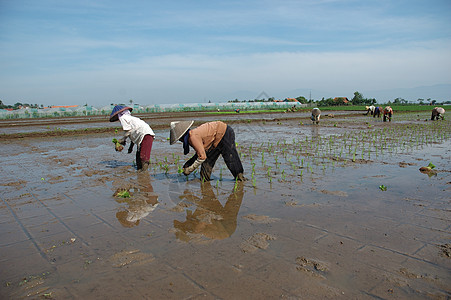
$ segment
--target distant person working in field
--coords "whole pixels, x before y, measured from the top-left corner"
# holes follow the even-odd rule
[[[374,118],[377,116],[379,119],[380,117],[381,111],[381,107],[375,107],[373,115],[373,119]]]
[[[431,120],[438,120],[439,118],[443,120],[444,118],[445,109],[444,109],[441,107],[435,107],[432,111]]]
[[[201,173],[200,171],[201,180],[210,181],[211,174],[217,159],[222,155],[227,166],[236,180],[242,181],[246,180],[243,175],[244,170],[237,151],[235,143],[235,134],[233,129],[225,123],[218,121],[205,123],[194,129],[189,129],[195,121],[179,121],[170,123],[170,144],[175,144],[178,140],[182,142],[185,155],[189,153],[189,147],[192,146],[197,153],[183,165],[183,174],[188,175],[201,165]]]
[[[383,114],[383,121],[386,122],[388,118],[389,123],[390,121],[391,123],[391,119],[393,115],[393,110],[390,106],[386,106],[384,109]]]
[[[367,111],[365,115],[369,115],[367,114],[373,115],[375,110],[375,106],[373,105],[369,106],[366,106],[366,109]]]
[[[150,163],[150,155],[155,134],[149,125],[141,119],[131,115],[132,108],[124,106],[118,105],[114,107],[110,117],[110,122],[114,122],[119,120],[125,133],[124,137],[118,140],[118,143],[125,146],[127,137],[130,139],[130,145],[128,149],[128,153],[131,153],[135,144],[137,145],[136,160],[137,169],[140,171],[146,171]],[[116,151],[120,151],[123,149],[116,144]]]
[[[320,120],[320,118],[321,112],[319,108],[313,108],[311,114],[311,119],[313,122],[314,123],[318,124]]]

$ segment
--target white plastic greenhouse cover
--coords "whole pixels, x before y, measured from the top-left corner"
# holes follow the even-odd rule
[[[133,113],[175,112],[192,111],[208,111],[220,109],[221,110],[232,110],[239,109],[244,111],[247,110],[270,109],[282,109],[289,108],[293,106],[306,107],[306,104],[301,104],[298,102],[238,102],[234,103],[229,102],[225,103],[196,103],[174,104],[158,104],[143,106],[137,104],[133,105]],[[98,115],[110,115],[114,105],[109,105],[98,108],[91,106],[79,106],[75,108],[63,108],[59,107],[42,109],[23,109],[11,111],[4,110],[0,110],[0,119],[28,118],[51,117],[77,116]]]

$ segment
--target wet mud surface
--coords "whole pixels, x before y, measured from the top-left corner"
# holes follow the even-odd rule
[[[218,299],[446,299],[451,296],[450,223],[451,158],[451,125],[449,121],[425,121],[429,114],[397,114],[391,124],[357,114],[322,118],[318,126],[312,125],[306,113],[269,116],[230,120],[248,181],[236,183],[220,157],[208,182],[200,182],[198,172],[187,177],[177,171],[190,156],[184,156],[181,144],[169,146],[169,130],[163,127],[171,117],[154,120],[157,135],[153,145],[151,166],[147,172],[138,173],[133,164],[135,153],[114,152],[113,137],[121,137],[113,131],[86,135],[42,136],[0,139],[0,261],[0,299],[132,298],[173,299],[189,298]],[[12,133],[29,131],[30,125],[14,127]],[[227,117],[201,116],[201,122]],[[430,162],[435,172],[421,172]],[[88,126],[105,126],[99,122]]]

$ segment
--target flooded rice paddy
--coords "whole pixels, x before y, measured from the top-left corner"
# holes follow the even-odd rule
[[[235,182],[221,158],[217,162],[210,182],[200,182],[198,172],[187,177],[177,172],[190,155],[184,156],[181,144],[169,146],[169,129],[156,129],[156,139],[152,150],[150,171],[139,173],[134,168],[134,154],[115,152],[111,139],[120,135],[114,132],[73,136],[2,139],[0,158],[1,181],[0,206],[0,298],[14,298],[187,299],[319,299],[448,299],[451,295],[451,224],[450,220],[451,160],[451,125],[449,121],[427,121],[429,113],[396,114],[392,123],[354,113],[324,117],[319,125],[312,125],[307,113],[294,113],[285,115],[219,116],[234,127],[237,145],[245,170],[246,182]],[[171,118],[147,120],[150,124],[169,123]],[[218,116],[202,116],[200,122],[215,120]],[[10,133],[31,130],[17,126]],[[431,162],[435,167],[420,173]],[[130,197],[119,197],[125,190]]]

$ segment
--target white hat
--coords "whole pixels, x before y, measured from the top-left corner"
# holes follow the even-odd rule
[[[189,128],[193,125],[194,121],[176,121],[170,123],[170,145],[174,144],[178,140],[187,132]]]
[[[445,113],[445,109],[444,109],[441,107],[436,107],[433,109],[437,111],[436,112],[440,114],[444,114]]]
[[[312,115],[317,116],[321,114],[321,112],[319,108],[313,108],[312,111]]]

